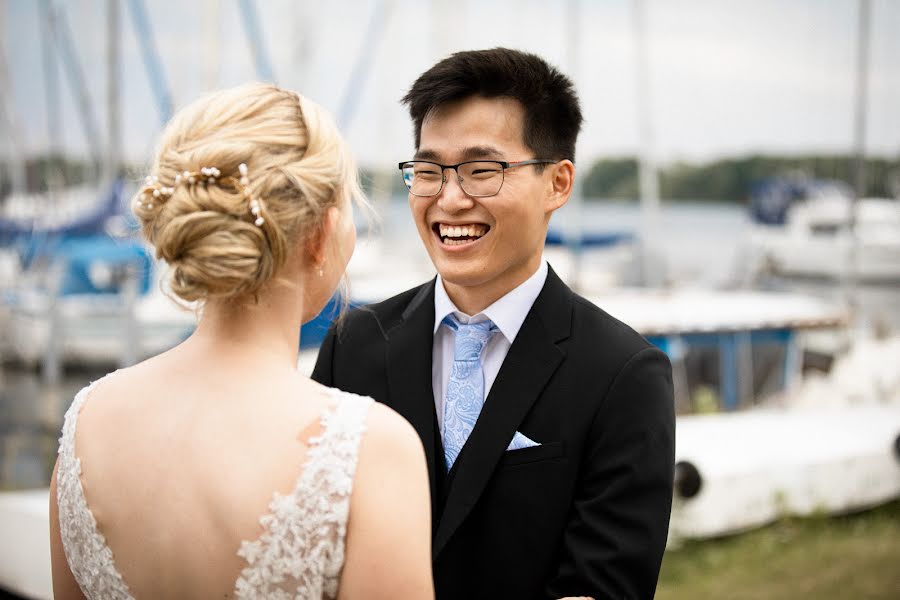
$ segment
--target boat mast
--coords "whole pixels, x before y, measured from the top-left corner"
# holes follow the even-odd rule
[[[868,83],[871,7],[870,0],[858,0],[858,19],[855,91],[854,130],[854,194],[849,213],[848,226],[849,242],[847,260],[844,271],[843,285],[846,299],[852,310],[857,305],[857,267],[859,242],[856,230],[856,217],[860,199],[866,195],[866,135],[868,111]]]
[[[867,117],[870,32],[871,5],[870,0],[859,0],[856,83],[855,96],[854,140],[855,144],[855,199],[858,200],[866,195],[866,139]]]
[[[571,260],[571,267],[568,278],[569,284],[577,291],[583,291],[582,273],[584,228],[583,193],[583,177],[578,177],[578,170],[576,166],[576,175],[567,209],[567,233],[569,253]],[[581,4],[581,0],[568,0],[567,4],[566,37],[566,59],[570,78],[576,82],[579,71]],[[576,146],[576,158],[581,155]]]
[[[647,18],[646,0],[634,0],[634,16],[633,20],[636,64],[636,97],[639,143],[639,182],[641,213],[641,280],[644,285],[652,287],[662,285],[661,274],[655,264],[654,246],[656,246],[659,233],[659,221],[660,205],[658,176],[654,153],[654,134],[651,115],[651,93],[649,77],[648,39],[646,34]]]
[[[59,74],[56,55],[53,46],[53,32],[50,13],[45,6],[41,13],[41,29],[40,36],[41,42],[47,129],[47,137],[46,156],[50,159],[45,176],[48,198],[53,199],[57,191],[65,186],[65,177],[61,160],[62,156],[62,135],[60,109]]]
[[[206,90],[214,90],[220,87],[221,40],[221,13],[220,0],[206,0],[204,11],[204,33],[205,39],[203,45],[206,57],[204,61],[205,86]]]
[[[120,63],[121,47],[120,0],[107,0],[107,94],[108,144],[104,169],[104,181],[111,181],[118,177],[122,154],[120,104]]]
[[[8,68],[5,49],[0,42],[0,121],[6,134],[7,164],[8,174],[13,193],[24,193],[26,178],[25,174],[24,145],[13,101],[12,86]],[[1,39],[8,39],[5,33],[6,29],[6,11],[8,6],[5,2],[0,13],[0,31],[4,33]]]

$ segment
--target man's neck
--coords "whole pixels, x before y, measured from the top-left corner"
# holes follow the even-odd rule
[[[522,269],[516,276],[492,281],[476,286],[457,285],[442,278],[442,282],[447,295],[456,307],[465,314],[473,316],[483,311],[525,282],[539,270],[542,257],[526,269]]]

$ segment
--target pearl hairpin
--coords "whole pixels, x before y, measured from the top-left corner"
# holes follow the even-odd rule
[[[144,188],[136,201],[138,207],[152,210],[154,206],[153,201],[142,202],[140,198],[157,199],[165,199],[174,195],[175,187],[182,184],[193,185],[199,181],[205,185],[216,185],[221,178],[222,174],[220,168],[203,166],[197,172],[186,170],[174,175],[174,187],[159,186],[159,177],[155,175],[146,175]],[[231,177],[232,182],[236,183],[244,197],[249,200],[250,212],[254,218],[253,223],[260,228],[266,221],[261,214],[265,207],[260,199],[252,197],[249,187],[249,172],[246,164],[241,162],[238,166],[239,177]]]
[[[251,199],[250,206],[250,211],[252,215],[256,218],[254,222],[256,226],[262,226],[265,221],[260,215],[261,207],[260,201],[257,199]]]

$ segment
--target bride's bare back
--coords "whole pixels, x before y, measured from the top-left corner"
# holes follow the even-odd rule
[[[257,540],[264,531],[258,520],[269,513],[274,492],[290,498],[308,465],[311,440],[323,434],[322,416],[332,414],[346,398],[288,370],[266,369],[260,364],[242,365],[262,370],[265,380],[249,376],[239,365],[202,365],[184,358],[189,351],[177,350],[105,379],[91,391],[78,417],[75,449],[82,466],[81,481],[88,506],[114,557],[115,566],[135,598],[189,598],[232,597],[240,573],[250,565],[237,553],[243,543]],[[431,592],[429,557],[430,521],[423,453],[416,434],[404,420],[378,404],[364,417],[366,430],[359,448],[359,467],[353,472],[346,563],[340,580],[341,596],[376,597],[428,597]],[[315,491],[301,502],[334,502]],[[325,457],[333,474],[341,469],[339,457]],[[332,540],[309,540],[321,544]]]

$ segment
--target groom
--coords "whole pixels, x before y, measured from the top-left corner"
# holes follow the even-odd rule
[[[428,459],[433,511],[433,562],[437,598],[554,598],[583,595],[599,598],[652,598],[667,535],[673,485],[674,419],[670,366],[666,356],[625,325],[570,290],[541,257],[549,219],[569,199],[574,177],[574,148],[583,117],[571,81],[536,55],[499,48],[453,54],[420,76],[405,97],[414,124],[416,147],[415,159],[400,164],[418,232],[439,274],[436,279],[378,304],[351,312],[341,326],[333,327],[322,346],[313,377],[323,384],[374,397],[404,415],[420,434]]]

